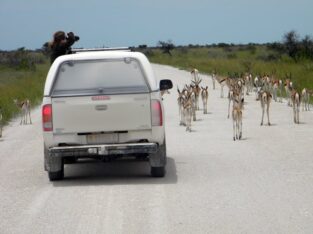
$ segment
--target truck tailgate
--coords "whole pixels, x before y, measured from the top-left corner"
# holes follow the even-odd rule
[[[150,93],[145,93],[143,94],[132,94],[101,96],[89,96],[67,97],[58,97],[52,98],[53,120],[53,133],[86,133],[97,132],[120,131],[151,129]]]

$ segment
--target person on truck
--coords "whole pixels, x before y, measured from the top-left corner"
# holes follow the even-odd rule
[[[79,37],[74,35],[73,31],[66,34],[65,33],[64,31],[58,31],[54,33],[52,42],[49,43],[50,54],[50,58],[51,64],[53,63],[56,58],[62,55],[69,54],[71,53],[71,47],[75,42],[79,40]]]

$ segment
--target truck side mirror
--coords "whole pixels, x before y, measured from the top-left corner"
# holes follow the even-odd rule
[[[168,79],[162,79],[164,80],[160,80],[160,91],[171,89],[173,86],[172,81]]]

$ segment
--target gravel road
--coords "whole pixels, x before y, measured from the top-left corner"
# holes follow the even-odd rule
[[[234,142],[232,138],[232,121],[227,118],[227,98],[220,98],[220,87],[213,91],[210,77],[201,74],[203,81],[202,86],[209,86],[208,114],[204,115],[201,111],[197,112],[198,121],[192,123],[192,133],[186,132],[184,127],[179,126],[177,100],[177,84],[181,89],[185,83],[190,83],[191,76],[188,72],[165,66],[153,65],[158,79],[172,79],[175,88],[164,96],[166,115],[167,149],[168,157],[167,174],[165,178],[150,178],[149,173],[149,166],[147,162],[118,161],[110,163],[65,165],[65,180],[57,182],[49,182],[47,175],[43,168],[43,158],[40,107],[32,111],[33,124],[20,126],[17,119],[4,128],[3,136],[0,140],[0,233],[83,233],[143,233],[313,233],[313,227],[313,121],[312,112],[300,112],[300,125],[293,124],[292,109],[284,103],[272,103],[270,115],[272,126],[260,126],[261,110],[260,104],[254,100],[254,95],[246,96],[243,123],[243,140]]]

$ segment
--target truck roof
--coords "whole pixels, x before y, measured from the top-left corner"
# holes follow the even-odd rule
[[[138,60],[142,65],[143,71],[146,78],[152,91],[157,91],[159,88],[158,82],[156,80],[150,63],[146,56],[142,53],[138,52],[122,51],[88,51],[84,52],[66,55],[60,56],[53,62],[48,73],[46,82],[44,90],[44,96],[49,96],[51,88],[54,82],[58,68],[63,62],[70,61],[90,60],[105,59],[115,59],[132,58]]]

